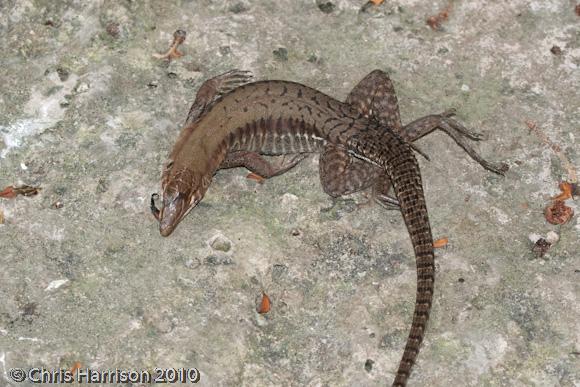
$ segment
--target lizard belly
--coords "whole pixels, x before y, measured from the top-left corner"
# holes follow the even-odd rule
[[[231,133],[228,140],[228,147],[229,151],[248,151],[255,152],[267,155],[280,155],[298,153],[310,153],[319,152],[326,143],[326,141],[315,127],[308,125],[303,121],[290,118],[282,118],[274,119],[270,118],[257,120],[247,123],[243,126],[238,128]]]

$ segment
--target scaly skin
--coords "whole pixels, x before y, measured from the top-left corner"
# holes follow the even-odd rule
[[[233,71],[210,80],[203,85],[169,158],[162,177],[163,207],[158,215],[161,235],[168,236],[189,211],[202,199],[217,169],[243,166],[265,177],[277,175],[293,167],[304,156],[299,156],[276,167],[263,159],[261,155],[270,156],[321,152],[321,178],[325,191],[335,197],[375,185],[378,194],[377,201],[392,205],[393,201],[387,195],[391,185],[409,233],[416,257],[417,271],[417,294],[411,329],[393,386],[405,386],[419,351],[431,309],[434,287],[434,263],[433,242],[418,164],[409,142],[440,128],[457,141],[471,157],[493,172],[503,173],[504,167],[486,162],[467,143],[463,137],[478,139],[477,135],[467,130],[444,114],[424,117],[404,127],[400,123],[397,101],[390,79],[381,71],[374,71],[359,84],[344,103],[306,86],[297,83],[282,81],[262,81],[236,87],[248,79],[247,73]]]

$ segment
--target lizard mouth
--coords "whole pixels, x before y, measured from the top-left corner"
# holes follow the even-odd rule
[[[156,194],[152,195],[151,209],[154,216],[159,222],[159,226],[160,234],[165,237],[170,235],[184,216],[188,211],[188,202],[186,197],[184,194],[173,192],[166,192],[164,195],[162,210],[157,209],[154,203],[154,197]]]

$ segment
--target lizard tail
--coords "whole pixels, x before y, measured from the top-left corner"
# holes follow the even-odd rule
[[[409,145],[389,129],[381,130],[379,135],[371,130],[365,134],[351,138],[351,148],[358,154],[384,167],[392,183],[400,205],[400,209],[410,236],[416,257],[417,277],[417,289],[415,306],[411,328],[393,386],[405,386],[410,375],[412,367],[418,355],[425,332],[433,299],[435,266],[434,262],[433,241],[421,179],[418,163]]]
[[[424,336],[433,299],[435,272],[433,242],[425,199],[422,186],[418,163],[409,147],[407,152],[402,152],[387,164],[387,172],[393,184],[396,195],[400,204],[401,212],[410,235],[416,257],[417,285],[416,299],[411,328],[393,386],[405,386],[420,349]]]

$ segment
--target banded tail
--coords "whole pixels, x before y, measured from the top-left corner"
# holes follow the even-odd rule
[[[393,386],[401,387],[406,385],[422,343],[432,304],[435,274],[433,242],[427,210],[418,163],[409,145],[393,132],[384,128],[369,128],[369,130],[353,136],[349,142],[349,147],[355,156],[370,160],[384,167],[393,185],[397,199],[415,251],[417,272],[417,289],[415,306],[411,328]]]

